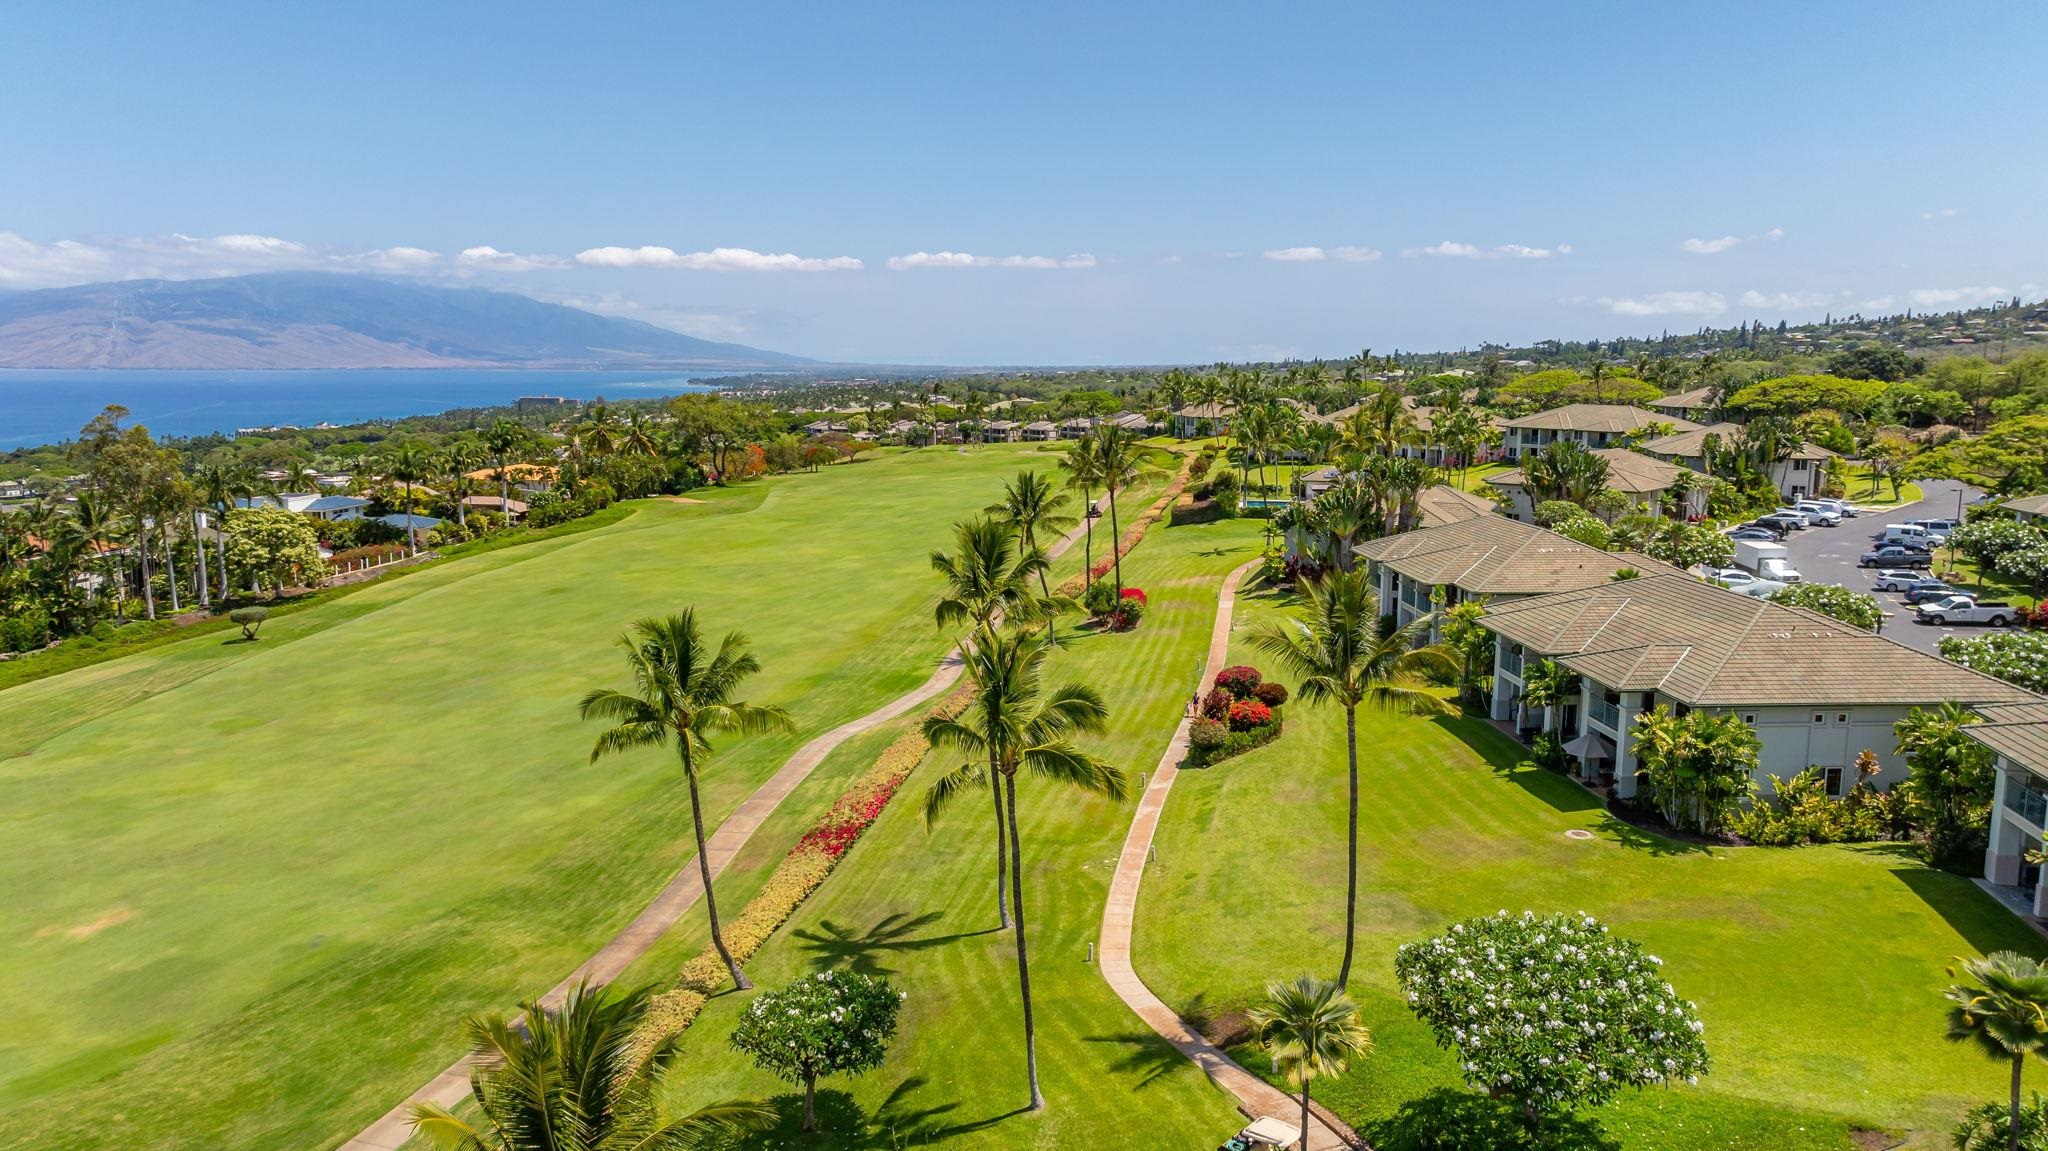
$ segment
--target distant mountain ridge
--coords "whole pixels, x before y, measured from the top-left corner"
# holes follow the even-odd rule
[[[334,369],[339,368],[554,368],[752,370],[812,364],[802,357],[692,337],[636,320],[605,316],[505,292],[378,279],[354,274],[285,272],[187,281],[135,280],[0,295],[0,368]]]

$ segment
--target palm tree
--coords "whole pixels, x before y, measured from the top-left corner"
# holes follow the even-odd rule
[[[1438,647],[1414,647],[1430,621],[1427,616],[1382,634],[1376,598],[1363,571],[1337,570],[1306,586],[1302,618],[1267,622],[1252,631],[1251,646],[1271,656],[1300,682],[1296,694],[1311,705],[1334,701],[1345,709],[1348,771],[1348,866],[1345,945],[1337,983],[1347,986],[1354,945],[1357,885],[1358,794],[1357,707],[1362,703],[1419,714],[1455,714],[1454,706],[1428,689],[1424,676],[1455,677],[1455,661]]]
[[[732,697],[746,679],[761,670],[746,636],[736,631],[725,635],[715,654],[710,653],[691,608],[678,614],[635,621],[631,634],[620,637],[636,685],[633,693],[594,688],[579,701],[580,717],[616,721],[596,740],[589,759],[593,763],[606,754],[674,743],[687,781],[701,879],[713,943],[739,990],[752,987],[724,942],[716,908],[699,796],[698,767],[714,753],[708,737],[715,733],[756,733],[795,727],[783,708],[739,702]]]
[[[2048,966],[2013,951],[1999,951],[1961,963],[1970,982],[1952,985],[1944,992],[1951,1005],[1946,1036],[1950,1041],[1970,1043],[1990,1059],[2010,1060],[2009,1151],[2019,1151],[2022,1072],[2028,1055],[2048,1058]]]
[[[475,493],[476,481],[467,474],[481,467],[485,459],[485,449],[476,440],[464,438],[450,441],[442,448],[441,461],[448,473],[447,494],[454,505],[459,525],[466,529],[466,500]],[[509,523],[509,510],[501,508],[506,514]]]
[[[1077,440],[1068,450],[1057,466],[1067,474],[1066,489],[1080,491],[1083,505],[1082,514],[1085,523],[1084,546],[1084,583],[1093,580],[1092,547],[1092,524],[1096,514],[1092,492],[1093,487],[1101,483],[1102,475],[1095,436],[1089,435]]]
[[[1095,429],[1095,451],[1101,479],[1107,491],[1112,522],[1114,579],[1118,596],[1122,594],[1120,530],[1118,518],[1117,492],[1132,483],[1141,475],[1156,470],[1144,460],[1138,440],[1129,430],[1109,422]]]
[[[1006,484],[1003,501],[986,509],[997,521],[1015,531],[1026,555],[1042,552],[1037,538],[1041,532],[1056,537],[1072,528],[1077,520],[1066,511],[1070,501],[1067,496],[1056,491],[1046,476],[1040,471],[1024,470],[1011,482]],[[1048,564],[1038,566],[1038,579],[1042,600],[1050,603],[1053,598],[1047,575]],[[1053,615],[1046,617],[1049,641],[1057,647]]]
[[[1073,742],[1074,734],[1099,732],[1106,727],[1107,709],[1096,690],[1076,683],[1045,690],[1042,676],[1049,646],[1034,633],[1001,632],[986,626],[978,629],[965,651],[974,695],[960,717],[929,716],[922,732],[934,748],[955,748],[969,758],[932,785],[926,800],[927,812],[934,814],[965,789],[982,783],[1001,790],[999,801],[1008,832],[1010,891],[1015,917],[1014,931],[1029,1080],[1029,1110],[1045,1106],[1037,1075],[1016,791],[1017,775],[1027,773],[1052,783],[1118,800],[1128,792],[1124,772]]]
[[[1310,1079],[1343,1074],[1351,1060],[1366,1056],[1373,1048],[1370,1032],[1359,1019],[1358,1010],[1339,983],[1302,975],[1290,982],[1276,982],[1267,987],[1268,1004],[1250,1009],[1246,1014],[1258,1039],[1271,1058],[1275,1070],[1299,1085],[1302,1105],[1301,1148],[1307,1149],[1311,1126]]]
[[[484,432],[483,443],[492,456],[495,470],[500,484],[501,509],[509,509],[509,480],[507,468],[508,462],[520,448],[528,442],[529,434],[526,428],[513,420],[501,417]]]
[[[722,1102],[678,1117],[666,1114],[664,1081],[676,1058],[680,1031],[649,1045],[639,1037],[653,998],[646,987],[605,997],[585,983],[572,990],[560,1010],[550,1011],[540,1001],[523,1003],[523,1020],[473,1016],[465,1027],[481,1057],[471,1076],[471,1099],[477,1114],[473,1120],[435,1104],[417,1104],[412,1111],[412,1127],[429,1145],[449,1151],[681,1151],[725,1145],[729,1137],[770,1127],[775,1113],[759,1103]]]
[[[1056,608],[1055,597],[1036,594],[1031,586],[1049,564],[1043,549],[1021,544],[1015,531],[1004,521],[986,518],[954,524],[956,553],[934,551],[929,559],[934,570],[945,578],[948,586],[935,607],[935,624],[940,628],[987,625],[999,618],[1034,623]]]
[[[1532,502],[1540,503],[1549,500],[1565,500],[1582,504],[1606,485],[1610,464],[1577,441],[1557,440],[1525,460],[1524,473]]]
[[[418,537],[413,502],[413,485],[424,481],[438,470],[433,452],[414,444],[405,444],[396,449],[386,460],[386,469],[391,478],[399,480],[404,485],[404,510],[410,555],[418,556]]]

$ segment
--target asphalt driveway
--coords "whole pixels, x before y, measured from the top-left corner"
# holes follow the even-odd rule
[[[1949,479],[1920,481],[1924,497],[1921,502],[1845,520],[1838,528],[1814,527],[1793,533],[1785,542],[1793,565],[1807,582],[1837,584],[1857,591],[1874,592],[1874,570],[1857,567],[1858,556],[1874,546],[1870,537],[1887,525],[1917,518],[1959,518],[1959,500],[1964,504],[1981,494],[1974,488]],[[1890,614],[1881,634],[1924,652],[1938,655],[1937,642],[1945,635],[1979,635],[1987,629],[1975,627],[1935,627],[1913,623],[1913,609],[1894,593],[1875,593]]]

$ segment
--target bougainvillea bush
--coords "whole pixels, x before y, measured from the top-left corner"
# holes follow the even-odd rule
[[[1233,698],[1243,699],[1251,696],[1262,682],[1261,673],[1254,667],[1241,665],[1224,668],[1215,678],[1215,686],[1230,693]]]
[[[1265,700],[1285,701],[1287,692],[1277,684],[1265,684],[1256,668],[1240,665],[1224,669],[1217,675],[1214,686],[1202,699],[1197,720],[1190,733],[1191,761],[1199,767],[1249,751],[1272,741],[1282,733],[1282,723],[1277,704]],[[1265,692],[1266,687],[1276,688],[1278,692]]]
[[[1268,706],[1256,700],[1247,699],[1234,702],[1230,707],[1228,713],[1228,723],[1233,731],[1244,731],[1270,723],[1272,719],[1272,711]]]
[[[1444,935],[1400,947],[1395,970],[1412,1010],[1431,1028],[1439,1045],[1457,1051],[1464,1079],[1476,1089],[1518,1103],[1530,1121],[1605,1102],[1621,1089],[1696,1080],[1709,1066],[1696,1005],[1681,999],[1661,973],[1661,961],[1631,940],[1614,936],[1597,920],[1584,914],[1512,917],[1505,912],[1457,923]]]

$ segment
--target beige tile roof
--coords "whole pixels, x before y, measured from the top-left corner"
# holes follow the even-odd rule
[[[1859,704],[1925,705],[1952,699],[1971,704],[2035,702],[2040,698],[2025,690],[1819,614],[1739,595],[1680,572],[1504,603],[1488,609],[1487,624],[1495,632],[1619,691],[1660,691],[1692,706],[1829,706]]]
[[[2017,512],[2038,515],[2048,515],[2048,495],[2039,495],[2010,500],[2006,501],[2002,506],[2009,510]]]
[[[1724,448],[1733,446],[1744,430],[1742,425],[1730,422],[1720,422],[1647,441],[1641,444],[1642,450],[1658,456],[1698,458],[1702,455],[1705,437],[1709,434],[1720,435]],[[1838,453],[1816,444],[1806,443],[1790,455],[1791,459],[1825,460],[1837,458]]]
[[[1703,408],[1712,406],[1714,388],[1709,387],[1701,387],[1664,396],[1648,402],[1650,407],[1670,411],[1682,411],[1695,408]]]
[[[1574,403],[1503,422],[1502,427],[1543,430],[1620,433],[1630,432],[1652,423],[1668,424],[1677,430],[1687,430],[1699,426],[1689,421],[1664,413],[1626,405]]]
[[[1485,497],[1450,486],[1439,484],[1423,490],[1418,497],[1424,527],[1429,527],[1462,522],[1483,515],[1492,515],[1495,509],[1494,502]]]
[[[1680,473],[1691,472],[1702,489],[1709,477],[1687,468],[1625,449],[1601,448],[1592,450],[1592,454],[1608,461],[1609,467],[1607,486],[1632,495],[1645,495],[1665,491]],[[1518,487],[1526,484],[1526,474],[1521,468],[1486,477],[1489,484],[1504,487]]]
[[[2038,774],[2048,775],[2048,701],[2028,704],[2014,704],[1978,708],[1983,723],[1970,725],[1966,730],[1971,737]]]
[[[1187,406],[1173,413],[1178,417],[1189,419],[1215,419],[1226,418],[1234,414],[1236,410],[1235,406],[1227,403],[1205,403]]]
[[[1452,584],[1468,595],[1539,595],[1582,588],[1607,582],[1617,570],[1630,566],[1642,572],[1681,574],[1674,568],[1638,554],[1605,552],[1536,526],[1489,514],[1442,526],[1428,527],[1371,541],[1357,548],[1357,554],[1385,564],[1402,575],[1427,584]]]

